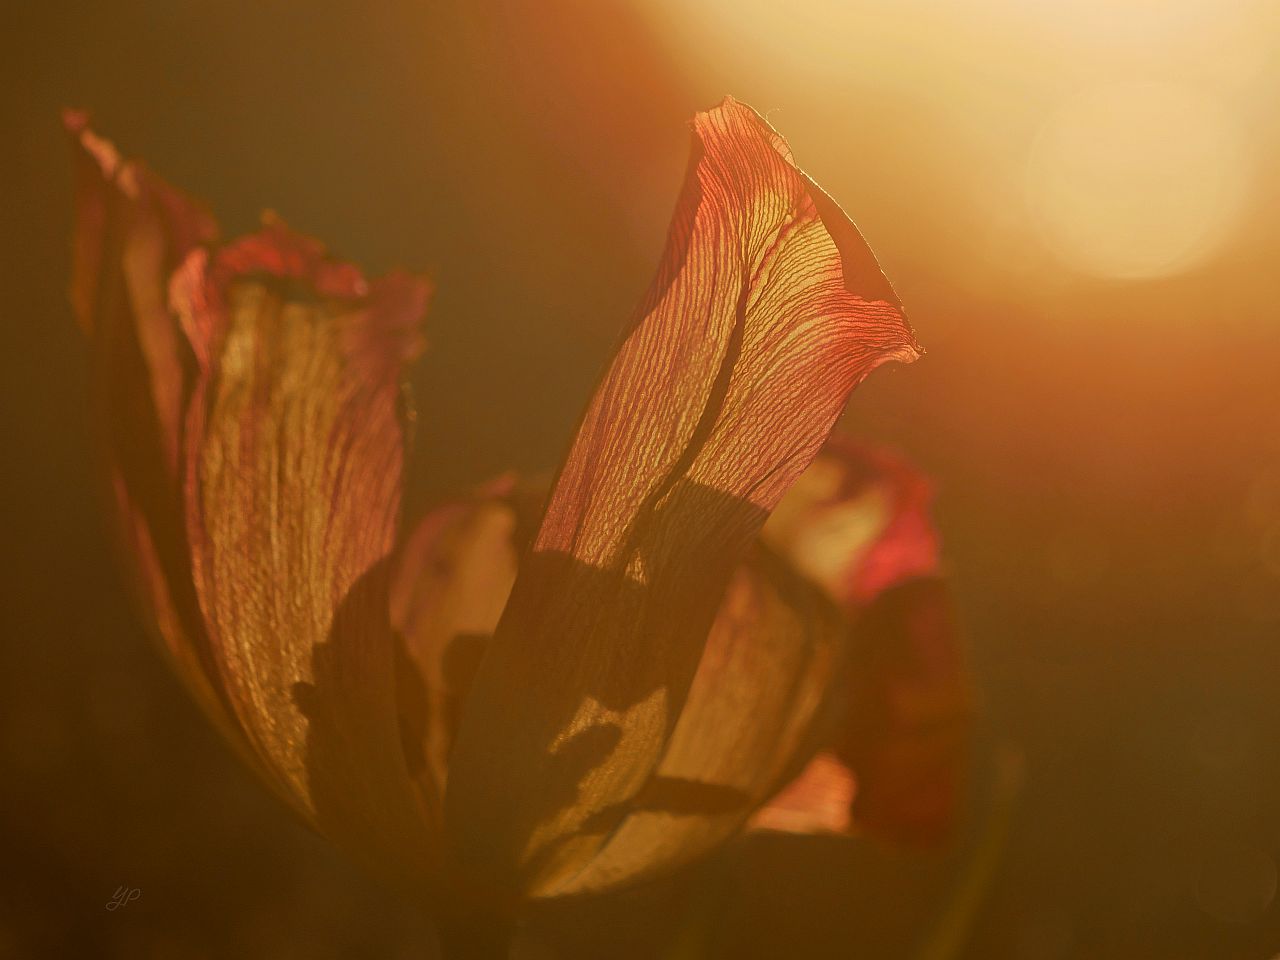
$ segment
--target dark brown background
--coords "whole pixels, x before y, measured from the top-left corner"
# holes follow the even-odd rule
[[[860,17],[826,24],[819,51],[848,50],[829,83],[798,81],[769,48],[695,57],[677,19],[617,0],[496,3],[63,2],[7,4],[0,21],[4,41],[3,332],[3,617],[0,638],[0,957],[430,957],[430,929],[410,906],[389,901],[280,810],[218,743],[145,642],[113,564],[96,493],[84,405],[85,348],[66,304],[69,160],[56,115],[63,104],[90,107],[101,130],[173,181],[209,199],[229,234],[249,229],[266,206],[375,270],[398,264],[431,270],[440,288],[428,325],[433,348],[416,375],[422,427],[414,503],[506,468],[554,465],[616,330],[648,280],[684,164],[686,117],[730,91],[756,103],[792,141],[800,160],[863,224],[930,352],[916,366],[879,372],[855,397],[847,427],[898,445],[938,478],[938,514],[985,703],[970,818],[955,852],[932,858],[832,840],[756,840],[688,880],[543,921],[529,938],[581,957],[697,954],[699,938],[726,957],[944,957],[996,960],[1269,960],[1280,948],[1274,865],[1280,854],[1280,651],[1280,346],[1275,63],[1258,81],[1250,132],[1259,170],[1246,215],[1217,255],[1177,277],[1128,283],[1088,279],[1042,260],[1030,271],[973,251],[985,222],[1002,220],[1017,191],[975,199],[961,174],[1003,163],[986,117],[963,114],[946,73],[982,80],[1032,116],[1040,107],[998,68],[1034,60],[989,1],[974,6],[984,49],[956,48],[930,4],[916,2],[907,27],[879,32],[888,4],[848,4]],[[1002,827],[990,819],[996,751],[1012,744],[1025,770],[1004,847],[954,954],[923,953]],[[142,891],[125,909],[104,909],[119,886]],[[940,67],[937,49],[961,51]]]

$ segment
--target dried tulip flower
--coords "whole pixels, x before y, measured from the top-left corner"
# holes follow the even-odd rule
[[[271,217],[257,233],[224,243],[206,209],[94,135],[82,114],[67,113],[78,169],[71,299],[93,351],[93,393],[119,534],[144,608],[181,679],[246,762],[307,821],[387,880],[415,894],[452,929],[514,916],[536,901],[604,891],[673,870],[753,828],[846,831],[858,825],[907,837],[939,833],[951,810],[968,690],[948,620],[925,481],[898,458],[827,439],[854,386],[884,361],[911,362],[921,353],[897,298],[860,234],[838,206],[797,167],[784,140],[751,108],[729,99],[693,120],[693,153],[656,277],[627,327],[549,492],[509,476],[428,513],[398,542],[408,420],[402,413],[403,372],[422,350],[428,282],[401,273],[373,280]]]

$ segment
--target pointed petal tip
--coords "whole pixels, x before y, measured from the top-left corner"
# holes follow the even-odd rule
[[[428,277],[397,269],[370,281],[357,265],[332,256],[323,242],[291,227],[274,209],[261,213],[259,230],[224,245],[211,260],[223,280],[248,275],[300,282],[320,296],[340,300],[376,299],[401,319],[393,325],[403,329],[419,326],[434,288]],[[156,193],[163,207],[192,221],[189,229],[174,223],[171,228],[179,235],[180,260],[187,260],[192,247],[216,238],[217,227],[204,205],[169,186],[132,160],[125,160],[113,142],[94,132],[88,111],[68,106],[61,111],[62,124],[79,149],[91,158],[104,179],[131,199],[139,199],[145,194]],[[407,354],[415,357],[422,347],[419,336]]]
[[[757,113],[753,108],[741,101],[731,94],[725,94],[717,104],[705,112],[740,110],[746,110],[753,113]]]
[[[896,362],[906,365],[914,363],[923,357],[928,352],[925,348],[915,337],[909,326],[906,331],[909,339],[902,347],[885,355],[882,362]],[[905,313],[903,317],[905,323]]]
[[[82,108],[63,107],[59,113],[64,127],[68,132],[74,135],[78,134],[87,127],[89,120],[88,112]]]
[[[131,196],[136,190],[136,184],[124,182],[119,175],[133,166],[125,162],[114,143],[93,131],[88,111],[72,108],[64,108],[61,113],[64,129],[73,140],[73,148],[83,152],[93,161],[104,180],[117,182]]]
[[[796,161],[787,141],[758,110],[731,95],[726,95],[716,106],[695,115],[692,124],[696,136],[706,148],[718,141],[740,145],[753,132],[768,143],[793,171],[800,188],[816,210],[839,253],[839,262],[845,290],[871,307],[886,308],[885,338],[880,347],[880,363],[894,360],[906,364],[917,360],[926,352],[917,340],[901,300],[857,226],[839,203],[808,175]]]

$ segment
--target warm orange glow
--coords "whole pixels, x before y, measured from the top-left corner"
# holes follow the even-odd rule
[[[993,0],[957,5],[908,0],[896,4],[808,0],[779,4],[750,0],[710,0],[690,5],[671,0],[646,0],[643,4],[695,82],[739,91],[786,119],[800,145],[837,157],[850,184],[875,182],[885,194],[901,179],[933,183],[937,195],[884,196],[885,211],[864,204],[862,216],[883,218],[882,237],[918,247],[921,223],[943,219],[968,236],[936,266],[981,289],[981,275],[1019,278],[1043,291],[1075,276],[1136,280],[1181,274],[1219,253],[1238,236],[1253,200],[1255,158],[1264,145],[1254,115],[1265,108],[1280,42],[1275,5],[1248,0],[1223,5],[1203,0],[1087,0],[1030,4]],[[841,112],[807,116],[813,89],[821,87]],[[892,153],[899,164],[880,166],[880,155]]]
[[[912,957],[918,960],[1280,960],[1280,316],[1280,0],[401,0],[387,4],[123,3],[12,4],[5,229],[5,613],[0,659],[0,958],[404,956],[739,960]],[[850,373],[826,321],[840,314],[909,322],[928,354],[867,379],[808,468]],[[837,197],[894,285],[857,294],[831,282],[871,256],[811,183]],[[760,110],[713,139],[712,151],[688,121],[726,95]],[[65,104],[77,147],[71,163],[55,118]],[[354,858],[300,829],[282,799]]]
[[[1196,91],[1168,84],[1134,83],[1099,87],[1071,100],[1046,123],[1031,149],[1026,176],[1027,202],[1046,243],[1071,266],[1098,275],[1133,279],[1174,273],[1211,254],[1224,239],[1240,213],[1248,191],[1248,164],[1240,138],[1220,104]]]

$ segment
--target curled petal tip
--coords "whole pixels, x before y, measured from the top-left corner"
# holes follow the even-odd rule
[[[228,279],[237,276],[258,276],[269,279],[297,281],[312,288],[318,295],[342,299],[357,299],[368,293],[368,282],[359,267],[330,258],[324,244],[315,238],[291,229],[281,217],[269,211],[263,214],[261,227],[257,232],[244,237],[219,252],[218,268]]]
[[[321,241],[290,228],[278,215],[268,211],[259,230],[225,246],[209,256],[197,251],[174,275],[169,298],[183,321],[197,358],[207,358],[221,334],[225,294],[236,282],[253,282],[305,299],[329,301],[337,311],[350,313],[359,319],[344,326],[344,345],[349,359],[364,366],[372,382],[398,376],[401,368],[421,354],[425,344],[421,328],[432,290],[429,280],[399,270],[370,281],[356,264],[332,258]]]
[[[901,301],[860,232],[841,206],[797,164],[787,141],[757,110],[728,94],[717,107],[699,114],[694,119],[695,133],[702,139],[724,140],[726,131],[736,130],[739,138],[753,135],[768,143],[793,171],[808,201],[817,212],[839,252],[839,265],[845,291],[867,302],[868,308],[880,308],[896,322],[885,325],[881,353],[875,365],[892,360],[910,364],[924,353],[908,321]]]

